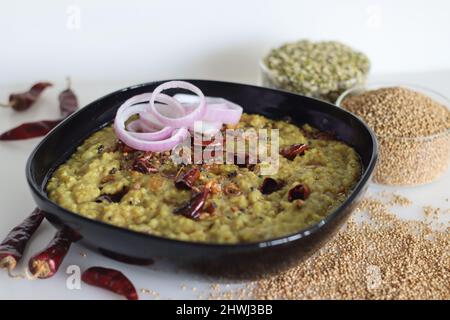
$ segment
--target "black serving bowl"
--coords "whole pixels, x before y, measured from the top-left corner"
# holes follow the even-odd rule
[[[282,270],[309,256],[330,239],[348,217],[366,190],[377,160],[377,143],[373,132],[359,119],[350,113],[328,103],[291,93],[249,85],[216,81],[198,80],[186,80],[198,86],[206,95],[223,97],[241,105],[247,113],[257,113],[273,119],[281,119],[288,118],[296,124],[308,123],[324,131],[333,131],[339,139],[354,147],[361,157],[363,172],[361,178],[348,198],[340,207],[316,224],[308,228],[280,238],[255,243],[227,245],[199,243],[174,240],[128,230],[80,216],[61,207],[49,199],[45,191],[46,184],[53,171],[69,157],[83,141],[93,133],[111,122],[119,106],[126,100],[134,95],[153,91],[162,81],[137,85],[114,92],[93,102],[68,118],[50,132],[30,155],[26,167],[26,175],[33,196],[39,208],[45,211],[46,218],[59,229],[64,226],[73,230],[78,236],[80,242],[109,256],[132,262],[143,262],[150,260],[167,259],[180,266],[198,271],[216,274],[221,276],[247,278]]]

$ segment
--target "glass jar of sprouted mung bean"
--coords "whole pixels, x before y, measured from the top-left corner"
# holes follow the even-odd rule
[[[339,95],[348,89],[365,83],[370,67],[370,62],[366,55],[338,42],[330,41],[313,42],[306,40],[285,44],[278,48],[271,50],[269,54],[260,61],[261,78],[262,86],[289,91],[320,99],[334,103]]]

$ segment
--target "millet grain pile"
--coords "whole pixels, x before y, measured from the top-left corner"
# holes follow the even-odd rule
[[[365,198],[356,211],[367,212],[370,220],[357,223],[353,217],[344,229],[324,248],[317,254],[300,265],[272,278],[259,281],[254,288],[253,297],[260,299],[450,299],[450,229],[447,224],[442,231],[433,229],[426,222],[399,220],[384,203],[375,198]]]
[[[444,106],[421,93],[403,87],[390,87],[365,92],[359,95],[346,97],[342,102],[341,106],[360,117],[373,129],[377,136],[380,147],[380,157],[374,177],[374,182],[393,185],[414,185],[427,183],[436,179],[447,169],[450,155],[450,111]]]
[[[399,219],[391,210],[391,206],[407,207],[411,204],[410,200],[396,193],[381,192],[376,196],[365,198],[361,203],[345,227],[337,234],[335,238],[316,254],[296,267],[278,275],[247,284],[245,288],[233,291],[215,292],[210,295],[211,299],[369,299],[450,299],[450,228],[448,223],[433,226],[427,221],[415,221]],[[432,209],[425,207],[424,214]],[[433,208],[433,216],[437,209]]]

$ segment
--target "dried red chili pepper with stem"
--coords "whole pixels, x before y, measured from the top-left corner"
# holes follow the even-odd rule
[[[92,267],[84,271],[82,275],[82,281],[90,285],[106,289],[115,293],[123,296],[129,300],[138,300],[139,298],[136,290],[134,286],[128,278],[121,272],[117,270],[101,267]]]
[[[71,87],[71,81],[70,77],[67,77],[67,89],[66,89],[60,93],[58,97],[59,103],[60,112],[62,117],[65,118],[75,112],[78,108],[78,101],[76,96],[72,90]]]
[[[54,237],[43,251],[33,256],[29,261],[29,268],[33,276],[41,279],[45,279],[50,277],[54,275],[58,270],[64,258],[69,250],[74,237],[71,231],[65,228],[63,228],[56,233]]]
[[[24,123],[14,128],[7,131],[0,135],[0,140],[20,140],[33,138],[43,136],[49,132],[66,117],[74,112],[78,109],[78,102],[76,97],[70,87],[70,79],[68,79],[68,89],[64,90],[59,96],[59,104],[60,112],[63,118],[63,119],[53,120],[44,120],[32,122]]]
[[[5,132],[0,135],[0,140],[21,140],[33,138],[43,136],[52,130],[55,126],[59,124],[62,120],[43,120],[40,121],[24,123],[16,127]]]
[[[12,229],[0,245],[0,268],[6,268],[10,270],[14,269],[22,257],[25,248],[29,240],[34,233],[40,225],[44,217],[43,213],[40,209],[36,208],[21,224]]]
[[[49,82],[38,82],[31,87],[28,91],[20,93],[16,93],[10,94],[9,99],[9,103],[5,104],[0,104],[1,106],[6,107],[10,107],[17,111],[24,111],[30,108],[35,102],[46,88],[53,85]]]

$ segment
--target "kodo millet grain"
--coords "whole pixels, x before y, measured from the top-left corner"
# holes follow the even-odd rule
[[[255,298],[272,299],[450,299],[450,241],[448,224],[439,230],[431,228],[427,222],[404,220],[397,218],[387,205],[375,198],[365,198],[360,205],[358,211],[368,213],[370,220],[358,221],[357,211],[344,229],[325,247],[314,256],[298,266],[274,277],[258,281],[253,292]]]
[[[440,104],[424,94],[402,87],[390,87],[367,91],[359,95],[348,96],[339,104],[344,108],[362,118],[376,133],[380,148],[380,157],[374,177],[374,181],[381,184],[398,185],[416,185],[431,182],[443,174],[448,166],[450,155],[450,112],[447,107]]]
[[[387,199],[387,192],[364,198],[347,224],[329,243],[310,258],[285,272],[250,283],[244,288],[212,294],[210,298],[233,299],[450,299],[450,229],[448,223],[440,223],[433,226],[427,221],[413,221],[398,218],[392,209],[399,206],[408,207],[412,202],[407,198],[394,194]],[[443,208],[439,212],[446,212]]]

